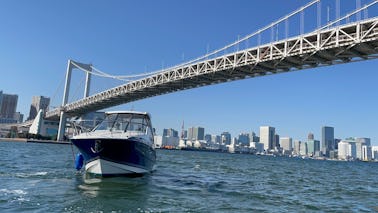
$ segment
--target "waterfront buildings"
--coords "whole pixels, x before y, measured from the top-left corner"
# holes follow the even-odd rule
[[[314,134],[313,133],[309,133],[308,136],[308,141],[313,140],[314,140]]]
[[[185,148],[206,150],[236,153],[269,154],[289,156],[300,157],[304,158],[325,159],[321,149],[321,141],[315,139],[314,134],[309,133],[307,137],[307,141],[294,140],[290,137],[279,137],[274,127],[268,126],[260,126],[260,137],[253,132],[249,133],[241,133],[236,137],[231,138],[230,132],[224,132],[220,135],[215,135],[205,134],[204,128],[200,127],[193,127],[189,128],[188,133],[192,139],[186,139],[184,138],[180,140],[177,136],[177,130],[171,129],[163,129],[163,136],[157,136],[155,139],[156,146],[166,148]],[[349,138],[342,140],[334,139],[333,127],[322,127],[322,139],[325,143],[324,147],[328,155],[325,157],[330,159],[351,160],[357,160],[370,161],[378,158],[378,147],[371,147],[370,138]],[[201,140],[195,139],[202,137],[206,140]],[[358,159],[357,155],[362,155]],[[279,139],[279,143],[275,142]],[[334,142],[338,142],[337,146]]]
[[[374,160],[378,160],[378,146],[372,146],[372,157]]]
[[[34,119],[39,111],[40,110],[42,109],[44,113],[47,111],[48,111],[48,107],[50,103],[50,98],[42,96],[33,96],[32,98],[32,102],[30,107],[29,116],[27,120],[31,120]]]
[[[315,156],[315,153],[320,151],[320,142],[321,141],[317,140],[312,139],[315,137],[309,137],[307,143],[307,151],[309,156]]]
[[[343,160],[352,160],[357,159],[357,155],[356,142],[354,138],[348,138],[344,140],[341,140],[338,144],[338,159]]]
[[[259,136],[257,136],[255,132],[252,131],[250,135],[250,142],[260,142],[260,140]]]
[[[209,143],[210,141],[211,143],[212,138],[213,137],[209,134],[205,134],[204,139],[205,141]]]
[[[274,135],[273,148],[274,148],[278,149],[280,146],[280,142],[279,144],[280,140],[280,136],[277,134]]]
[[[188,130],[188,135],[187,139],[192,141],[199,140],[204,140],[204,135],[205,129],[202,127],[190,127]]]
[[[231,143],[231,134],[228,132],[225,132],[221,133],[221,144],[224,145],[230,145]]]
[[[341,140],[338,144],[338,159],[342,160],[346,160],[350,158],[351,154],[349,153],[350,147],[351,146],[348,142],[342,141]]]
[[[255,142],[254,141],[255,145],[255,148],[257,153],[263,153],[264,151],[264,144],[263,143]]]
[[[154,141],[156,149],[157,148],[163,148],[161,147],[168,148],[174,148],[179,146],[179,143],[180,141],[178,137],[166,136],[154,136]]]
[[[187,138],[188,136],[188,131],[186,130],[182,130],[181,135],[182,140],[183,138]]]
[[[1,91],[0,94],[0,104],[1,102],[0,111],[0,117],[3,118],[8,118],[13,119],[16,112],[16,110],[18,99],[18,95],[6,94]]]
[[[281,137],[280,140],[280,147],[282,148],[284,155],[285,153],[287,154],[291,154],[291,153],[293,149],[293,145],[292,138],[290,137]]]
[[[362,159],[360,159],[364,161],[368,161],[372,160],[372,150],[371,146],[363,145],[362,148]]]
[[[237,142],[243,146],[249,146],[250,142],[249,134],[247,133],[240,133],[238,137]]]
[[[16,113],[17,104],[18,100],[18,95],[12,94],[6,94],[2,92],[4,91],[0,91],[0,123],[18,123],[22,122],[23,116],[21,113]]]
[[[324,126],[321,128],[322,136],[322,141],[321,139],[322,145],[322,151],[325,156],[328,157],[330,156],[330,151],[333,151],[335,146],[334,145],[334,128],[332,127]]]
[[[305,142],[301,142],[299,146],[300,146],[299,151],[299,155],[303,156],[307,156],[308,152],[308,150],[307,143]]]
[[[170,129],[163,129],[163,137],[178,137],[178,131],[177,131],[172,128],[168,128]]]
[[[299,140],[295,140],[294,143],[294,154],[299,155],[300,155],[300,151],[301,145],[302,142]]]
[[[215,144],[221,144],[221,136],[219,135],[211,135],[211,142]]]
[[[19,113],[21,112],[16,112],[14,116],[14,120],[18,123],[22,123],[24,119],[24,114]]]
[[[361,153],[363,153],[362,149],[364,148],[361,148],[365,145],[366,146],[371,146],[370,138],[355,138],[356,146],[356,158],[360,160],[364,159],[363,158],[363,154]]]
[[[274,127],[266,126],[261,126],[260,129],[260,142],[264,144],[264,149],[267,151],[273,149],[274,149],[274,143],[275,129]]]

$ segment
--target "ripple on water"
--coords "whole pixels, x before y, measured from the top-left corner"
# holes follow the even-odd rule
[[[11,212],[148,212],[325,212],[329,211],[342,212],[378,212],[377,201],[378,164],[319,161],[234,154],[156,150],[158,158],[156,169],[152,174],[136,178],[115,178],[91,179],[75,172],[72,157],[72,151],[70,146],[18,144],[1,144],[0,149],[2,170],[0,172],[0,206]],[[37,151],[39,158],[32,157]],[[8,152],[14,150],[13,154]]]

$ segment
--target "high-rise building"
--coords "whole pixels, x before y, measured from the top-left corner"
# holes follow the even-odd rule
[[[0,123],[19,123],[20,119],[20,113],[17,114],[16,111],[18,99],[18,95],[4,94],[1,90],[0,93]]]
[[[221,136],[219,135],[212,135],[211,137],[211,141],[214,143],[219,144],[221,143]]]
[[[374,160],[378,160],[378,146],[372,146],[372,157]]]
[[[303,143],[299,140],[295,140],[294,143],[294,153],[298,155],[300,154],[301,143]]]
[[[280,147],[285,151],[290,151],[288,152],[292,151],[293,147],[292,140],[292,138],[288,137],[281,137],[280,140]]]
[[[338,144],[338,159],[342,160],[346,160],[350,158],[351,156],[350,152],[349,154],[350,146],[351,146],[348,142],[344,141],[340,141]]]
[[[372,148],[371,146],[363,145],[362,148],[362,160],[364,161],[368,161],[372,160]]]
[[[308,135],[308,141],[313,140],[314,140],[314,134],[310,132]]]
[[[212,136],[210,134],[206,134],[204,137],[204,140],[209,143],[210,141],[211,143]]]
[[[315,156],[315,153],[318,151],[320,151],[320,141],[318,140],[308,140],[307,143],[307,151],[309,156]]]
[[[163,137],[176,137],[177,139],[178,135],[178,131],[175,130],[171,128],[167,129],[163,129]]]
[[[228,132],[223,132],[221,135],[221,143],[224,145],[230,145],[231,143],[231,134]]]
[[[193,140],[194,138],[194,132],[193,134],[194,127],[189,127],[187,133],[187,139],[189,140]]]
[[[322,150],[323,154],[325,154],[328,158],[329,156],[329,152],[334,150],[334,132],[334,128],[333,127],[323,126],[321,130],[322,132]]]
[[[250,142],[259,142],[260,141],[258,136],[257,136],[255,132],[252,132],[249,137],[250,137]]]
[[[264,148],[266,151],[272,149],[274,149],[274,141],[275,129],[274,127],[266,126],[261,126],[260,129],[260,142],[264,144]]]
[[[18,95],[6,94],[1,91],[0,96],[0,104],[1,102],[0,109],[0,117],[3,118],[14,119],[16,111],[18,99]]]
[[[183,130],[181,134],[181,137],[184,138],[188,138],[188,130]]]
[[[202,127],[190,127],[188,130],[188,140],[193,140],[191,141],[200,140],[204,140],[204,128]]]
[[[360,160],[363,160],[362,151],[363,153],[362,147],[365,145],[369,147],[370,146],[371,146],[370,138],[355,138],[356,146],[356,158]]]
[[[18,123],[22,123],[24,118],[24,115],[19,112],[16,112],[14,118],[17,122]]]
[[[307,156],[308,152],[307,142],[302,142],[300,145],[300,147],[299,154],[303,156]]]
[[[42,96],[33,96],[32,98],[32,102],[30,107],[29,116],[27,120],[31,120],[35,118],[40,109],[42,109],[44,113],[48,110],[48,107],[50,103],[50,98]]]
[[[242,144],[244,146],[249,146],[250,142],[249,134],[245,133],[240,133],[238,137],[238,143]]]
[[[337,150],[338,148],[338,143],[342,140],[340,139],[336,139],[335,137],[334,142],[334,147],[335,145],[334,149]]]
[[[349,142],[350,146],[349,145],[349,150],[350,156],[354,159],[356,159],[356,143],[354,142]]]
[[[280,146],[280,142],[279,144],[280,140],[280,136],[277,134],[275,134],[274,137],[273,148],[279,148]]]
[[[357,157],[357,144],[354,138],[348,138],[344,140],[341,140],[338,144],[338,154],[339,156],[341,152],[341,156],[338,158],[341,159],[356,159]],[[346,147],[345,143],[349,144],[348,145],[348,148],[346,152],[345,150],[345,145]],[[344,147],[340,147],[343,146],[344,146]]]

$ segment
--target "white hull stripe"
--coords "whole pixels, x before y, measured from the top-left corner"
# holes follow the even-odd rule
[[[118,163],[113,162],[102,159],[97,159],[95,160],[90,162],[86,164],[85,169],[88,173],[96,174],[101,175],[106,175],[125,174],[142,173],[146,173],[150,172],[148,170],[136,167]]]

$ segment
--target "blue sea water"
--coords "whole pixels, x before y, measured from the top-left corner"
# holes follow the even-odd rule
[[[216,153],[205,152],[157,150],[157,160],[156,169],[152,174],[135,178],[118,177],[112,178],[89,178],[82,172],[76,172],[74,168],[74,155],[77,151],[69,145],[0,142],[0,212],[378,212],[378,163],[322,161],[240,154]]]

